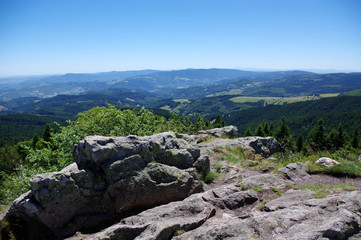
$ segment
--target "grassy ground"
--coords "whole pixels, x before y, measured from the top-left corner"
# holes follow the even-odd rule
[[[297,189],[308,189],[315,192],[317,195],[313,198],[322,198],[334,193],[339,193],[343,191],[351,191],[358,190],[358,188],[350,184],[329,185],[327,185],[317,184],[315,185],[310,185],[296,186],[292,186],[292,188]]]
[[[308,162],[307,171],[311,174],[321,173],[340,177],[344,176],[349,177],[361,177],[361,162],[358,161],[359,151],[342,149],[332,153],[328,152],[319,152],[305,155],[301,153],[286,152],[284,153],[275,153],[272,157],[276,159],[266,159],[259,155],[253,153],[249,151],[244,151],[241,147],[231,148],[227,147],[223,148],[220,147],[215,149],[216,154],[215,158],[216,158],[215,166],[217,170],[222,167],[220,163],[223,159],[241,168],[248,168],[254,170],[272,170],[276,173],[278,169],[291,163],[300,162]],[[339,162],[340,164],[329,168],[319,164],[314,164],[320,157],[329,157]]]

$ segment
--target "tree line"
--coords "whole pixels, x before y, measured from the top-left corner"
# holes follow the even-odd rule
[[[343,148],[347,148],[360,149],[360,137],[358,127],[354,128],[353,132],[351,136],[344,130],[343,126],[340,122],[338,126],[327,133],[324,127],[324,121],[321,117],[317,122],[317,125],[312,128],[308,133],[306,139],[300,134],[296,137],[291,131],[287,123],[287,118],[282,117],[276,129],[273,124],[265,121],[258,125],[252,133],[251,128],[247,128],[244,134],[245,137],[250,136],[260,136],[264,137],[271,136],[275,137],[281,144],[283,150],[288,149],[294,151],[306,153],[312,151],[325,151],[323,150],[334,151]]]

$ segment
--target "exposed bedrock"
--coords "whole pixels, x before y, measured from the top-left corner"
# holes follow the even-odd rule
[[[275,139],[270,137],[266,138],[254,137],[231,139],[216,139],[212,142],[196,144],[201,136],[208,135],[226,137],[236,137],[237,128],[230,126],[224,128],[206,131],[198,135],[177,134],[172,132],[167,132],[145,137],[132,136],[118,137],[88,136],[74,147],[73,157],[75,162],[61,171],[37,175],[30,179],[31,190],[16,199],[6,214],[5,219],[18,239],[38,239],[61,238],[73,235],[76,231],[89,232],[94,232],[117,221],[128,217],[139,213],[145,210],[159,205],[182,200],[193,194],[202,191],[202,186],[196,174],[209,172],[211,162],[205,152],[216,146],[239,146],[257,153],[267,156],[279,150],[279,145]],[[214,214],[214,207],[232,208],[233,205],[238,207],[249,200],[241,200],[248,197],[236,191],[225,195],[225,201],[218,202],[212,198],[204,203],[205,195],[202,203],[195,200],[195,210],[205,213],[195,222],[184,217],[184,222],[177,227],[171,228],[188,231],[199,226],[208,218]],[[125,232],[140,233],[149,228],[141,224],[130,228]],[[182,217],[174,217],[167,222],[159,220],[158,225],[165,225],[177,222]],[[166,230],[158,236],[168,236]],[[152,224],[152,229],[158,231],[156,226]],[[192,212],[193,210],[185,209],[185,211]]]

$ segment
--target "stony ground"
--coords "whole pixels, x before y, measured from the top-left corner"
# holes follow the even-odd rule
[[[100,201],[99,209],[110,208],[103,202],[118,204],[109,210],[124,210],[124,193],[130,195],[125,199],[136,200],[142,206],[152,200],[160,206],[150,208],[136,214],[125,217],[100,231],[88,229],[72,236],[69,229],[68,239],[76,240],[83,239],[120,239],[124,240],[143,239],[205,240],[214,239],[339,239],[361,239],[361,191],[328,192],[330,196],[318,198],[317,192],[306,189],[295,189],[294,186],[311,185],[336,185],[344,183],[352,184],[361,190],[361,178],[340,178],[320,174],[310,175],[306,173],[306,165],[302,163],[293,163],[277,170],[282,174],[273,174],[269,164],[266,169],[254,170],[227,161],[220,156],[223,147],[231,147],[236,146],[254,154],[245,158],[254,160],[243,161],[247,164],[259,164],[258,160],[277,152],[279,144],[272,138],[251,138],[223,139],[221,134],[217,139],[207,140],[203,133],[199,136],[184,136],[180,138],[170,132],[143,138],[132,137],[112,139],[101,137],[93,142],[89,140],[82,142],[75,163],[58,173],[40,175],[33,178],[32,182],[40,183],[47,187],[49,181],[62,179],[62,186],[70,181],[75,181],[75,191],[67,187],[60,201],[57,192],[54,196],[56,204],[44,202],[51,214],[55,212],[49,207],[54,207],[63,212],[64,207],[59,208],[57,204],[65,201],[80,189],[85,190],[80,194],[85,200],[90,200],[89,194],[98,194],[101,181],[95,182],[92,173],[98,171],[99,164],[107,175],[107,193],[100,196],[115,196],[112,191],[119,195],[119,201],[94,197]],[[219,176],[212,182],[204,185],[201,193],[201,184],[197,178],[196,168],[199,174],[209,171],[209,165],[213,172],[218,172]],[[13,215],[29,209],[29,199],[24,195],[15,205],[12,211]],[[79,213],[72,222],[89,228],[89,214]],[[174,197],[186,183],[190,184],[186,194],[174,200]],[[35,184],[31,193],[39,198],[38,202],[45,201],[39,194],[39,184]],[[153,155],[161,162],[143,162]],[[118,171],[130,167],[139,167],[133,177],[134,171]],[[91,204],[85,204],[91,214],[95,206],[93,199]],[[51,219],[58,220],[64,213],[60,212]],[[196,140],[198,145],[194,148],[188,143]],[[79,204],[79,198],[72,198],[70,202]],[[162,201],[166,194],[173,198]],[[86,170],[79,170],[76,166],[84,166]],[[97,191],[88,191],[90,181],[93,185],[89,188]],[[122,174],[132,175],[123,179]],[[48,193],[47,188],[40,193]],[[139,154],[146,154],[143,159]],[[232,135],[235,130],[230,127]],[[80,209],[74,205],[75,210]],[[43,213],[43,209],[38,210]]]
[[[205,191],[214,188],[218,187],[226,183],[233,183],[238,181],[241,179],[251,176],[260,175],[270,173],[269,171],[254,170],[247,168],[242,168],[232,163],[223,160],[219,162],[223,166],[221,170],[220,175],[215,181],[209,184],[205,184],[204,187]],[[299,186],[306,185],[316,185],[318,184],[327,185],[352,184],[353,186],[358,187],[361,191],[361,178],[341,177],[337,177],[324,174],[310,174],[309,178],[295,181],[295,185]],[[211,170],[215,172],[217,171],[215,164],[219,155],[217,152],[213,155],[209,156],[211,166]]]

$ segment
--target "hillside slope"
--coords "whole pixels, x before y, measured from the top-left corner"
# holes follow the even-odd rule
[[[227,124],[232,124],[237,126],[241,134],[243,134],[247,128],[255,129],[257,125],[265,121],[273,122],[276,127],[278,122],[283,116],[287,118],[287,123],[296,135],[308,133],[316,124],[318,119],[323,118],[325,123],[326,131],[337,128],[338,124],[342,123],[344,128],[351,134],[356,127],[361,129],[361,97],[335,97],[333,98],[325,98],[318,100],[301,102],[283,105],[269,105],[265,107],[260,107],[234,112],[224,115],[224,119]]]

